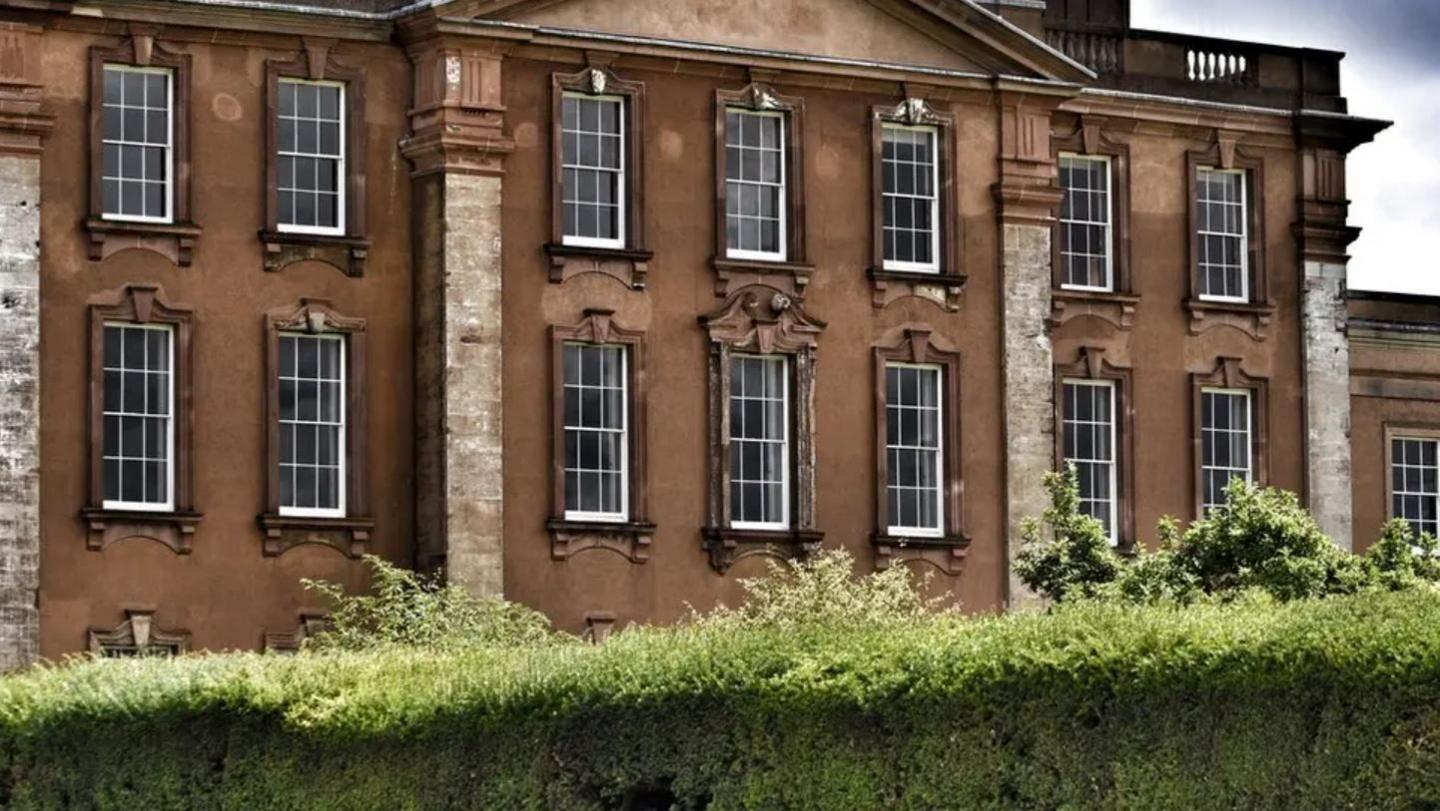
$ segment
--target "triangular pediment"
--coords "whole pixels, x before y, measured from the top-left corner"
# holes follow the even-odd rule
[[[998,75],[1077,80],[1085,79],[1084,69],[968,0],[492,0],[477,7],[477,18],[551,27],[814,56]]]

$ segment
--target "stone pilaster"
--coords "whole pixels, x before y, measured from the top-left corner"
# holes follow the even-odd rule
[[[0,92],[0,670],[13,670],[34,663],[39,651],[40,435],[40,208],[41,142],[54,122],[41,112],[40,29],[18,24],[0,24]]]
[[[502,596],[503,588],[502,228],[503,158],[514,146],[503,130],[500,54],[424,36],[410,45],[415,77],[415,107],[412,113],[412,134],[401,146],[412,165],[415,297],[417,328],[416,428],[417,564],[423,568],[443,568],[447,577],[480,596]]]
[[[1321,529],[1342,549],[1353,550],[1352,479],[1348,340],[1346,336],[1345,297],[1349,245],[1359,236],[1359,229],[1349,225],[1345,181],[1345,156],[1357,146],[1369,141],[1388,124],[1382,122],[1301,115],[1297,120],[1300,195],[1295,233],[1303,266],[1301,313],[1306,410],[1306,500]]]
[[[1053,219],[1061,199],[1050,146],[1051,114],[1064,97],[1008,89],[1002,82],[998,92],[1000,121],[1000,180],[995,189],[1001,233],[1000,302],[1003,361],[1003,401],[1006,471],[1007,604],[1013,609],[1034,605],[1039,599],[1015,576],[1014,561],[1021,548],[1021,526],[1025,519],[1040,516],[1048,504],[1043,482],[1044,475],[1055,468],[1053,352],[1047,325],[1051,307]]]

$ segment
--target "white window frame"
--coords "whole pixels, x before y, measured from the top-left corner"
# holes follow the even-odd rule
[[[1411,442],[1435,446],[1437,463],[1434,467],[1437,480],[1440,480],[1440,437],[1415,435],[1403,433],[1393,433],[1388,436],[1387,456],[1389,460],[1387,474],[1389,485],[1389,503],[1387,507],[1387,515],[1393,519],[1398,518],[1410,525],[1417,538],[1422,532],[1416,527],[1424,519],[1413,519],[1403,515],[1396,515],[1395,503],[1396,497],[1405,498],[1411,497],[1431,500],[1437,526],[1436,531],[1440,533],[1440,490],[1431,493],[1394,488],[1394,475],[1397,467],[1424,471],[1426,467],[1422,460],[1418,465],[1400,461],[1394,454],[1396,442]]]
[[[745,116],[776,118],[780,121],[778,161],[779,190],[777,235],[778,251],[774,252],[743,250],[730,247],[726,238],[726,257],[730,259],[785,262],[788,258],[788,236],[789,198],[787,150],[789,136],[787,115],[784,111],[758,110],[731,106],[726,109],[727,114],[732,112]],[[727,210],[725,214],[727,229],[730,216],[728,209],[729,187],[732,182],[744,185],[759,185],[768,187],[772,184],[740,180],[730,180],[728,160],[724,169],[725,175]]]
[[[895,523],[895,515],[889,515],[887,531],[891,536],[935,538],[944,537],[946,524],[945,497],[947,486],[945,479],[945,453],[946,449],[945,422],[945,367],[940,365],[898,362],[886,362],[887,378],[889,369],[916,369],[934,373],[936,377],[936,420],[935,477],[936,525],[932,527],[906,526]],[[889,451],[893,446],[888,443],[888,429],[886,446],[888,479]],[[888,421],[888,411],[891,405],[887,400],[886,405]],[[887,505],[890,486],[887,480]]]
[[[337,508],[288,507],[284,505],[283,493],[278,510],[279,516],[290,517],[342,518],[347,517],[348,435],[348,393],[350,385],[348,363],[349,341],[341,334],[328,334],[317,335],[285,329],[280,334],[282,348],[284,336],[292,336],[339,342],[340,349],[337,365],[339,376],[339,428],[336,439],[336,449],[338,462],[337,477]],[[276,463],[283,467],[284,452],[282,448]],[[297,421],[291,421],[295,425],[304,424]]]
[[[563,91],[562,96],[562,110],[564,97],[617,103],[619,107],[617,117],[619,140],[618,152],[619,166],[617,181],[616,237],[612,239],[565,235],[565,225],[561,226],[562,244],[568,246],[624,249],[626,245],[628,210],[628,193],[627,140],[630,136],[626,129],[627,97],[615,95],[595,95],[574,91]],[[571,168],[593,170],[598,167],[570,166],[564,163],[561,149],[561,171],[562,217],[563,205],[564,173]],[[559,128],[563,140],[564,134],[563,117]]]
[[[1251,297],[1250,280],[1250,235],[1249,230],[1250,210],[1248,169],[1223,169],[1204,165],[1197,167],[1195,180],[1197,199],[1191,204],[1198,207],[1202,205],[1198,199],[1200,184],[1199,176],[1206,173],[1239,176],[1240,228],[1239,234],[1203,230],[1198,219],[1194,226],[1196,239],[1202,244],[1206,236],[1218,236],[1226,238],[1239,237],[1239,263],[1241,292],[1235,296],[1229,296],[1201,293],[1197,296],[1203,301],[1229,303],[1248,303]],[[1206,284],[1206,276],[1200,264],[1198,249],[1196,257],[1198,280],[1200,284]]]
[[[906,195],[885,192],[883,174],[883,141],[885,131],[921,132],[929,136],[931,153],[931,194],[929,198],[931,230],[930,239],[932,261],[927,263],[890,260],[882,255],[883,269],[888,271],[907,272],[940,273],[941,267],[941,230],[943,226],[940,208],[940,190],[941,133],[938,127],[923,125],[910,126],[888,121],[882,121],[882,149],[880,157],[882,164],[881,202],[883,207],[886,197],[899,197],[909,199],[921,198],[921,195]],[[883,210],[880,214],[883,233]]]
[[[1119,479],[1119,467],[1120,463],[1118,426],[1119,388],[1117,381],[1101,379],[1079,378],[1064,378],[1062,385],[1062,399],[1065,394],[1064,389],[1072,386],[1084,388],[1102,388],[1108,390],[1110,395],[1110,406],[1108,432],[1110,445],[1109,476],[1109,522],[1105,525],[1106,535],[1112,546],[1119,545],[1119,512],[1120,506]],[[1065,399],[1062,400],[1062,452],[1064,448],[1063,432],[1073,424],[1081,424],[1073,415],[1064,410]],[[1074,461],[1089,464],[1099,464],[1102,460],[1095,459],[1075,459]],[[1081,501],[1099,501],[1099,499],[1081,497]],[[1061,454],[1066,463],[1072,461],[1071,457]],[[1096,423],[1093,419],[1084,424],[1090,425]]]
[[[1213,433],[1220,429],[1205,426],[1203,418],[1203,398],[1207,395],[1222,395],[1243,397],[1245,401],[1245,431],[1247,462],[1244,479],[1247,484],[1253,484],[1255,480],[1255,397],[1252,389],[1240,388],[1205,387],[1201,389],[1202,405],[1200,439],[1201,443],[1199,465],[1201,480],[1201,499],[1202,517],[1209,514],[1211,510],[1223,505],[1224,501],[1205,503],[1205,487],[1208,471],[1226,471],[1232,474],[1227,482],[1226,487],[1237,477],[1233,474],[1239,469],[1232,467],[1206,466],[1205,461],[1205,447],[1207,430]],[[1228,429],[1226,433],[1233,433],[1233,429]]]
[[[1059,158],[1061,162],[1067,161],[1104,164],[1105,218],[1103,222],[1084,220],[1060,220],[1062,236],[1067,223],[1088,226],[1104,225],[1105,284],[1100,286],[1071,284],[1066,278],[1069,270],[1065,265],[1065,253],[1063,243],[1061,249],[1061,289],[1091,292],[1115,292],[1115,280],[1114,210],[1115,206],[1113,158],[1103,155],[1084,155],[1077,153],[1061,152]]]
[[[175,447],[176,391],[175,343],[177,338],[177,331],[173,326],[162,324],[145,324],[107,319],[102,328],[114,327],[162,332],[168,334],[167,351],[168,413],[165,417],[166,425],[166,486],[167,498],[165,502],[133,502],[120,499],[102,501],[102,508],[109,510],[140,512],[169,513],[175,511],[175,471],[177,456]],[[106,416],[127,416],[151,419],[156,417],[136,415],[114,415],[103,409],[104,366],[102,354],[102,378],[100,382],[102,389],[102,432],[105,430],[104,424]],[[102,433],[102,461],[104,459],[103,446],[104,438]],[[104,489],[102,472],[102,494]]]
[[[781,422],[782,434],[779,441],[782,447],[781,482],[781,519],[776,522],[762,522],[737,520],[732,513],[729,527],[738,530],[790,530],[791,509],[792,465],[791,411],[792,405],[791,378],[791,358],[785,354],[772,355],[749,353],[732,353],[731,358],[757,358],[769,362],[779,362],[781,366],[782,394]],[[732,469],[727,469],[729,487],[734,487],[736,472]],[[728,442],[734,442],[733,427],[727,425]],[[730,408],[730,418],[733,426],[734,410]],[[733,364],[725,371],[730,376],[733,370]],[[733,392],[733,374],[729,390]],[[728,397],[733,399],[733,393],[726,393]],[[772,443],[776,440],[760,440]]]
[[[174,115],[178,101],[175,94],[175,70],[164,67],[147,67],[107,62],[101,68],[102,86],[99,90],[101,109],[101,178],[102,200],[100,205],[102,221],[137,222],[170,224],[174,222],[175,172],[175,136]],[[165,214],[161,216],[128,215],[104,211],[103,198],[104,173],[103,169],[104,147],[110,144],[121,146],[139,146],[143,148],[155,148],[155,145],[135,142],[109,140],[104,137],[104,121],[105,111],[103,79],[107,71],[114,69],[121,72],[164,76],[166,81],[167,105],[166,113],[167,143],[164,148],[166,172],[165,189]]]
[[[579,522],[624,523],[630,520],[630,490],[629,486],[630,470],[630,406],[631,386],[629,374],[629,347],[623,344],[598,344],[581,341],[565,341],[562,346],[562,360],[565,347],[573,346],[617,349],[620,357],[621,407],[621,417],[619,466],[620,490],[619,494],[620,512],[603,512],[565,509],[565,520]],[[562,432],[568,433],[573,427],[562,424]],[[562,376],[562,388],[567,389],[571,388]],[[575,428],[583,432],[590,432],[596,430],[592,428]],[[564,412],[563,404],[564,391],[562,391],[562,416]],[[565,473],[562,459],[562,475]],[[600,429],[609,432],[615,429]]]
[[[343,236],[347,233],[348,161],[348,88],[345,82],[301,79],[292,77],[278,77],[278,84],[304,85],[334,87],[339,89],[338,117],[339,121],[338,146],[336,226],[332,227],[289,224],[277,221],[277,230],[282,233],[306,234],[329,236]],[[317,153],[286,152],[276,143],[276,161],[281,157],[304,158],[331,158]],[[277,105],[275,125],[278,133],[278,118],[281,114]],[[279,194],[279,178],[276,182],[276,194]]]

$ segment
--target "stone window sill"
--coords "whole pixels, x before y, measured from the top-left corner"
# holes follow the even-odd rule
[[[769,283],[773,286],[773,277],[781,277],[790,282],[789,290],[797,298],[802,298],[814,270],[814,265],[808,263],[785,261],[742,260],[723,257],[713,257],[711,263],[717,277],[715,290],[717,297],[728,297],[732,291],[757,283]]]
[[[257,516],[257,522],[263,532],[263,554],[268,557],[278,556],[291,549],[304,544],[316,544],[330,546],[348,557],[358,559],[364,555],[366,544],[375,524],[372,518],[360,517],[332,518],[289,516],[267,513]]]
[[[177,554],[186,555],[192,551],[194,531],[204,515],[196,512],[163,512],[131,511],[88,507],[81,510],[80,515],[87,525],[87,548],[98,551],[115,542],[133,538],[146,538],[165,545]]]
[[[548,243],[543,247],[550,261],[549,281],[558,284],[572,277],[587,273],[597,273],[610,276],[628,287],[638,290],[645,289],[650,262],[653,258],[653,251],[642,249],[628,249],[570,245],[558,243]]]
[[[887,270],[873,267],[867,271],[872,283],[872,304],[877,309],[882,309],[893,301],[907,297],[915,297],[930,301],[948,312],[958,312],[962,293],[968,277],[964,274],[945,271],[935,273]]]
[[[603,549],[615,552],[633,563],[642,564],[648,560],[656,526],[651,522],[601,522],[573,521],[557,518],[550,518],[546,525],[551,538],[551,554],[554,561],[565,561],[582,552],[592,549]]]
[[[149,250],[168,258],[179,267],[187,267],[191,264],[194,248],[203,229],[192,223],[161,223],[112,220],[91,217],[83,221],[89,240],[89,259],[98,262],[120,251],[132,248]]]
[[[917,562],[928,563],[947,575],[954,576],[961,574],[971,539],[962,535],[951,535],[932,537],[899,536],[877,532],[872,535],[872,544],[875,550],[877,570],[886,570],[896,563]]]
[[[1260,342],[1266,339],[1269,327],[1277,308],[1275,302],[1229,302],[1204,300],[1197,298],[1190,298],[1185,301],[1185,307],[1190,316],[1189,329],[1191,335],[1199,335],[1211,329],[1223,326],[1232,326]]]
[[[1095,291],[1054,288],[1052,292],[1052,303],[1050,321],[1051,327],[1058,327],[1072,320],[1087,316],[1093,316],[1111,324],[1124,332],[1132,329],[1140,295],[1115,291]]]
[[[704,545],[709,554],[712,567],[723,574],[736,562],[744,558],[756,555],[764,555],[781,559],[806,558],[817,553],[824,536],[823,531],[810,529],[774,530],[746,530],[723,527],[707,527],[702,530]]]
[[[330,265],[350,277],[358,278],[363,276],[371,242],[368,238],[360,236],[326,235],[263,230],[258,234],[264,249],[264,269],[268,272],[278,272],[293,264],[304,261],[319,261]]]

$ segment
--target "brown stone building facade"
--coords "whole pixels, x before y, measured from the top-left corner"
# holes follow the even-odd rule
[[[89,649],[105,653],[293,647],[322,617],[303,577],[364,586],[367,552],[542,609],[568,631],[664,620],[735,597],[768,560],[846,547],[863,569],[903,565],[936,572],[931,586],[979,612],[1030,600],[1011,572],[1021,520],[1043,509],[1042,474],[1069,460],[1081,471],[1085,504],[1122,548],[1144,543],[1161,515],[1195,519],[1234,476],[1298,491],[1339,545],[1363,549],[1391,513],[1433,523],[1440,410],[1439,308],[1408,300],[1346,300],[1346,155],[1386,126],[1347,114],[1337,54],[1132,29],[1124,0],[680,0],[10,1],[0,15],[0,662],[9,667]]]

